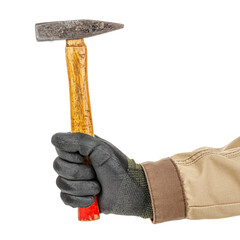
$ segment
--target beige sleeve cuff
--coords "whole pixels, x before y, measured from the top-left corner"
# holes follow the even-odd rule
[[[184,194],[181,182],[178,171],[173,161],[169,158],[166,158],[156,162],[146,162],[141,164],[144,170],[147,180],[152,203],[153,213],[153,223],[158,223],[166,221],[173,220],[182,219],[186,217],[186,213],[185,200]]]

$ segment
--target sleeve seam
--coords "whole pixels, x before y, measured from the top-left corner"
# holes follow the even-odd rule
[[[182,180],[180,176],[180,173],[176,165],[170,157],[169,159],[174,167],[175,170],[177,174],[180,184],[182,192],[182,194],[184,202],[184,212],[185,218],[187,214],[186,211],[187,211],[186,208],[187,210],[186,206],[187,206],[186,202],[186,198],[185,194]]]

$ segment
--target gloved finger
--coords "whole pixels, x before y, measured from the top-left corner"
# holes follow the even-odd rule
[[[93,204],[95,200],[94,197],[95,196],[90,196],[82,197],[74,196],[61,192],[61,194],[60,195],[62,200],[65,204],[70,206],[74,208],[78,207],[83,208],[87,207]]]
[[[100,192],[101,188],[99,183],[96,181],[73,181],[65,179],[59,176],[56,181],[57,186],[59,187],[62,192],[72,195],[77,196],[83,196],[96,195]]]
[[[81,164],[71,163],[61,159],[62,158],[58,157],[54,160],[53,167],[54,169],[60,176],[69,180],[90,180],[95,178],[96,177],[95,172],[92,166],[90,165]]]
[[[91,152],[90,157],[91,163],[95,170],[97,170],[96,168],[100,166],[106,165],[112,157],[113,160],[113,156],[111,156],[111,151],[113,150],[108,150],[103,144],[97,146],[93,149],[95,150]],[[119,161],[115,161],[113,162],[117,162]]]
[[[74,153],[67,152],[59,149],[59,148],[56,147],[57,154],[58,154],[60,158],[70,162],[77,163],[83,163],[84,161],[84,157],[79,154],[78,152]]]
[[[83,156],[88,156],[96,146],[98,143],[95,138],[89,135],[82,133],[58,133],[54,135],[53,134],[52,141],[51,139],[53,145],[61,150],[68,152],[78,152]]]

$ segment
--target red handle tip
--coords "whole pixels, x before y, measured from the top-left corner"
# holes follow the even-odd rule
[[[98,205],[97,198],[95,195],[95,201],[91,206],[84,208],[78,208],[78,220],[81,221],[91,221],[96,220],[100,218],[100,215]]]

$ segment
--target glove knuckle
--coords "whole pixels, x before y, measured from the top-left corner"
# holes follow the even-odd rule
[[[56,180],[56,184],[58,187],[60,189],[64,191],[66,191],[71,192],[72,190],[72,188],[68,182],[61,177],[59,175]]]
[[[71,195],[69,195],[65,193],[61,192],[60,195],[61,198],[64,203],[64,204],[68,205],[72,207],[76,207],[76,202]]]
[[[53,165],[53,167],[56,172],[58,173],[59,172],[61,168],[59,162],[59,157],[58,157],[54,160]]]

